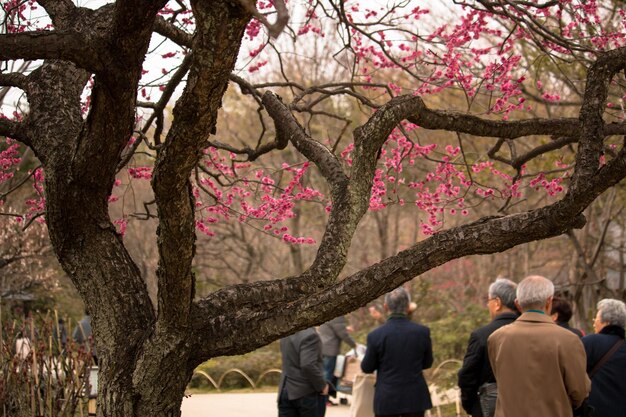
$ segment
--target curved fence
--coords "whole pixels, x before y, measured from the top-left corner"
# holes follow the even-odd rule
[[[222,373],[222,375],[218,378],[217,382],[207,373],[201,370],[196,370],[193,375],[195,376],[197,375],[202,377],[206,379],[213,387],[219,391],[221,391],[222,386],[226,377],[230,374],[238,374],[249,384],[252,389],[257,389],[266,377],[271,374],[281,374],[281,370],[273,368],[267,370],[261,373],[259,377],[255,381],[248,375],[242,370],[237,368],[236,368],[231,368]]]
[[[450,407],[454,404],[455,415],[460,417],[461,413],[460,394],[457,387],[445,388],[446,383],[438,385],[439,379],[447,372],[454,372],[461,366],[462,362],[456,359],[450,359],[442,362],[431,372],[429,387],[433,408],[428,415],[433,416],[442,416],[441,408],[446,406]],[[222,373],[217,381],[206,372],[201,370],[196,370],[193,376],[199,376],[207,380],[211,386],[218,391],[222,391],[222,386],[227,376],[233,374],[239,375],[253,390],[257,389],[268,375],[274,374],[281,375],[281,369],[272,368],[262,372],[256,381],[239,368],[231,368]]]

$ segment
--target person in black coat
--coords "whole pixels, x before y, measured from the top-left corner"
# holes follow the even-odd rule
[[[481,386],[495,382],[495,378],[488,358],[487,341],[490,335],[499,328],[515,321],[519,315],[515,306],[516,290],[516,284],[505,278],[499,278],[489,286],[487,303],[487,307],[492,321],[485,326],[477,329],[471,333],[462,366],[458,373],[458,385],[461,391],[461,403],[466,412],[474,417],[483,417],[483,413],[479,399],[479,391]]]
[[[579,329],[573,328],[568,324],[573,314],[571,304],[566,299],[559,297],[554,297],[550,314],[554,322],[558,325],[572,332],[580,337],[584,337],[584,332]]]
[[[622,343],[618,350],[614,352],[606,362],[593,374],[591,379],[592,383],[591,391],[588,402],[595,408],[595,415],[599,417],[626,417],[626,343]],[[598,311],[594,321],[594,329],[596,333],[583,337],[582,341],[587,355],[587,372],[590,373],[608,351],[618,342],[624,340],[626,320],[626,306],[623,301],[612,299],[603,299],[597,305]]]
[[[386,295],[384,307],[389,314],[387,322],[368,334],[366,354],[361,363],[361,370],[366,373],[377,371],[374,399],[374,413],[377,417],[388,416],[419,417],[424,415],[425,410],[432,408],[431,398],[422,371],[431,367],[433,361],[432,344],[428,327],[411,322],[407,316],[410,304],[409,295],[403,288],[399,288]]]

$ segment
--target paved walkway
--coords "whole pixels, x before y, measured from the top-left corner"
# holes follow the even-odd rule
[[[218,393],[213,393],[209,394],[195,394],[182,400],[182,417],[248,417],[252,416],[257,417],[277,417],[276,393],[232,393],[228,394]],[[349,406],[345,405],[327,407],[326,417],[349,417]]]

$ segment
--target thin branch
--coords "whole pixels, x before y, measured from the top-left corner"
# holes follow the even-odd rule
[[[4,200],[7,196],[18,189],[32,177],[41,166],[42,165],[38,165],[38,166],[31,170],[29,174],[25,176],[16,184],[7,191],[3,193],[0,193],[0,201]]]

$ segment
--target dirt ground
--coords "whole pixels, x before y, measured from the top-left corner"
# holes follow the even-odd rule
[[[277,417],[276,393],[212,393],[210,394],[195,394],[184,399],[182,403],[182,417]],[[348,417],[350,408],[348,405],[338,405],[327,408],[326,417]]]

